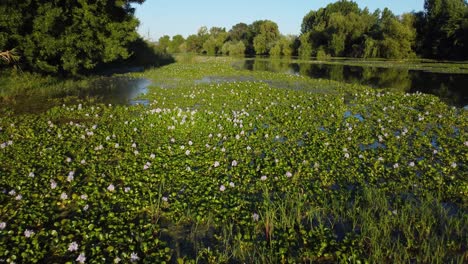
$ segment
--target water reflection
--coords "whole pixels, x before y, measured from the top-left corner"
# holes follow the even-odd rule
[[[337,64],[297,63],[293,63],[282,60],[262,60],[250,59],[243,62],[242,68],[255,71],[263,71],[282,72],[317,78],[328,79],[350,83],[355,83],[374,87],[413,93],[418,92],[434,94],[439,97],[448,104],[462,107],[468,104],[468,90],[466,87],[468,83],[468,74],[436,73],[419,70],[412,70],[397,68],[388,68],[364,66],[354,66]]]
[[[39,89],[30,93],[26,96],[22,95],[14,95],[8,96],[0,100],[4,106],[11,109],[16,113],[33,113],[42,112],[47,110],[54,106],[60,105],[64,103],[69,104],[77,103],[83,101],[89,101],[94,103],[117,104],[125,104],[132,105],[139,104],[148,105],[150,101],[143,99],[135,99],[139,96],[148,92],[148,87],[151,83],[150,80],[142,78],[118,77],[100,77],[89,81],[79,82],[74,85],[67,85],[61,88],[60,86],[48,89]]]

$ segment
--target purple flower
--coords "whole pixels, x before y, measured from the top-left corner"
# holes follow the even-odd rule
[[[292,177],[292,173],[288,171],[289,172],[286,172],[285,176],[289,178]]]
[[[70,243],[68,247],[68,251],[73,252],[73,251],[77,251],[78,249],[78,242],[77,244],[74,240],[74,242]]]
[[[233,160],[231,164],[232,167],[234,167],[238,165],[237,161],[235,160]]]
[[[259,215],[257,213],[253,213],[252,216],[252,218],[256,223],[259,219]]]
[[[233,188],[235,187],[235,184],[232,182],[231,183],[230,181],[229,186]]]
[[[60,197],[61,200],[65,200],[68,199],[68,195],[64,192],[63,192]]]
[[[77,261],[80,263],[85,263],[86,259],[85,255],[84,253],[80,253],[76,260]]]
[[[24,235],[27,239],[28,238],[34,235],[35,233],[34,231],[27,229],[24,231]]]
[[[260,178],[262,181],[266,181],[267,180],[267,176],[266,175],[262,175],[264,176],[260,176],[262,177]]]
[[[113,192],[115,190],[115,186],[112,184],[110,184],[107,188],[108,191]]]
[[[133,262],[135,262],[139,260],[139,258],[137,254],[137,253],[132,252],[130,257],[130,261]]]
[[[224,192],[226,188],[224,185],[221,185],[219,189],[221,192]]]
[[[4,222],[0,222],[0,230],[1,230],[5,229],[6,225],[6,223]]]

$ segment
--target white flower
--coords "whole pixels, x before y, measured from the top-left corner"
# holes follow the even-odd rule
[[[186,150],[185,155],[188,155],[186,156],[190,155],[190,150]]]
[[[137,148],[136,143],[134,143],[130,146],[133,148],[136,148],[136,146]]]
[[[69,182],[73,181],[74,177],[74,173],[76,173],[74,171],[70,171],[68,175],[67,180]]]
[[[267,180],[267,176],[266,175],[262,175],[264,176],[260,176],[262,177],[260,178],[262,181],[266,181]]]
[[[89,209],[89,205],[87,204],[86,204],[83,209],[85,211],[87,211]]]
[[[135,262],[139,260],[139,258],[137,254],[137,253],[132,252],[130,257],[130,261],[133,262]]]
[[[15,200],[19,200],[18,201],[22,199],[22,195],[20,194],[18,194],[15,198]]]
[[[225,152],[227,150],[223,147],[221,150],[221,152]]]
[[[215,167],[219,167],[220,165],[221,164],[217,161],[215,161],[213,166]]]
[[[83,160],[81,160],[80,164],[81,162],[81,164],[85,164],[86,162],[84,158]]]
[[[396,162],[393,166],[394,169],[397,169],[399,166],[398,162],[397,164]]]
[[[36,176],[35,175],[34,172],[30,172],[28,176],[32,178]]]
[[[108,191],[113,192],[115,190],[115,186],[112,184],[110,184],[107,188]]]
[[[117,148],[119,148],[119,143],[115,143],[114,147]]]
[[[162,201],[167,202],[168,202],[168,198],[164,196],[162,197]]]
[[[68,251],[72,252],[73,251],[77,251],[78,249],[78,242],[77,244],[74,240],[74,242],[70,243],[68,247]]]
[[[85,263],[86,259],[85,255],[84,253],[80,253],[76,260],[77,261],[80,263]]]
[[[34,231],[27,229],[24,231],[24,235],[27,239],[28,238],[34,235],[35,233]]]
[[[256,223],[259,219],[259,215],[257,213],[253,213],[252,216],[252,218]]]
[[[124,192],[128,192],[132,189],[129,187],[125,187],[124,190]]]
[[[285,176],[289,178],[292,177],[292,173],[288,171],[288,172],[285,173]]]
[[[468,141],[465,141],[464,144],[466,146],[468,146]]]
[[[453,162],[452,164],[451,162],[451,167],[454,168],[455,168],[457,167],[457,163]]]
[[[64,192],[63,192],[60,197],[61,200],[65,200],[68,199],[68,195]]]
[[[73,160],[69,157],[67,157],[66,160],[67,163],[69,163]]]
[[[350,157],[349,153],[345,153],[344,156],[345,158],[349,158]]]
[[[57,187],[57,183],[53,180],[50,181],[51,187],[51,189],[55,189]]]
[[[16,191],[15,190],[11,190],[9,193],[9,195],[13,196],[16,195]]]
[[[150,159],[154,159],[155,158],[155,154],[152,153],[150,156]]]
[[[233,188],[235,187],[235,184],[232,182],[231,183],[230,181],[229,186]]]
[[[224,185],[221,185],[219,189],[221,192],[224,192],[226,188]]]
[[[0,222],[0,230],[2,230],[6,228],[6,223],[4,222]]]
[[[118,263],[120,263],[121,259],[119,257],[115,257],[117,258],[114,258],[113,262],[117,264]]]
[[[87,200],[88,198],[87,194],[83,194],[79,197],[83,200]]]
[[[192,143],[194,142],[190,141],[187,143],[191,146],[194,144]]]
[[[410,161],[408,165],[411,167],[414,167],[415,165],[415,164],[412,160],[411,163]]]
[[[235,160],[233,160],[231,164],[232,167],[234,167],[238,165],[237,161]]]

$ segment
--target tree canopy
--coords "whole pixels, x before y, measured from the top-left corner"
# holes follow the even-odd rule
[[[46,73],[75,74],[91,70],[100,64],[127,58],[131,55],[128,48],[131,43],[137,40],[138,36],[136,29],[139,23],[134,14],[134,9],[130,4],[135,3],[141,4],[145,0],[54,0],[50,1],[40,0],[2,0],[0,6],[0,50],[10,50],[15,48],[21,56],[22,62],[27,67],[33,70]]]

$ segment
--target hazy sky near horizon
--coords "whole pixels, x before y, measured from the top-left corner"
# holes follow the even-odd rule
[[[277,23],[282,34],[287,34],[299,35],[303,17],[311,10],[317,10],[337,0],[234,0],[223,1],[209,0],[147,0],[141,5],[136,5],[136,15],[140,22],[138,32],[146,38],[156,41],[163,35],[173,36],[179,34],[185,37],[191,34],[196,34],[199,28],[203,26],[210,28],[214,26],[225,27],[227,31],[234,25],[241,22],[249,24],[256,20],[268,19]],[[419,11],[423,10],[424,0],[354,0],[362,10],[365,6],[372,12],[378,8],[382,10],[387,7],[398,15],[406,12]]]

